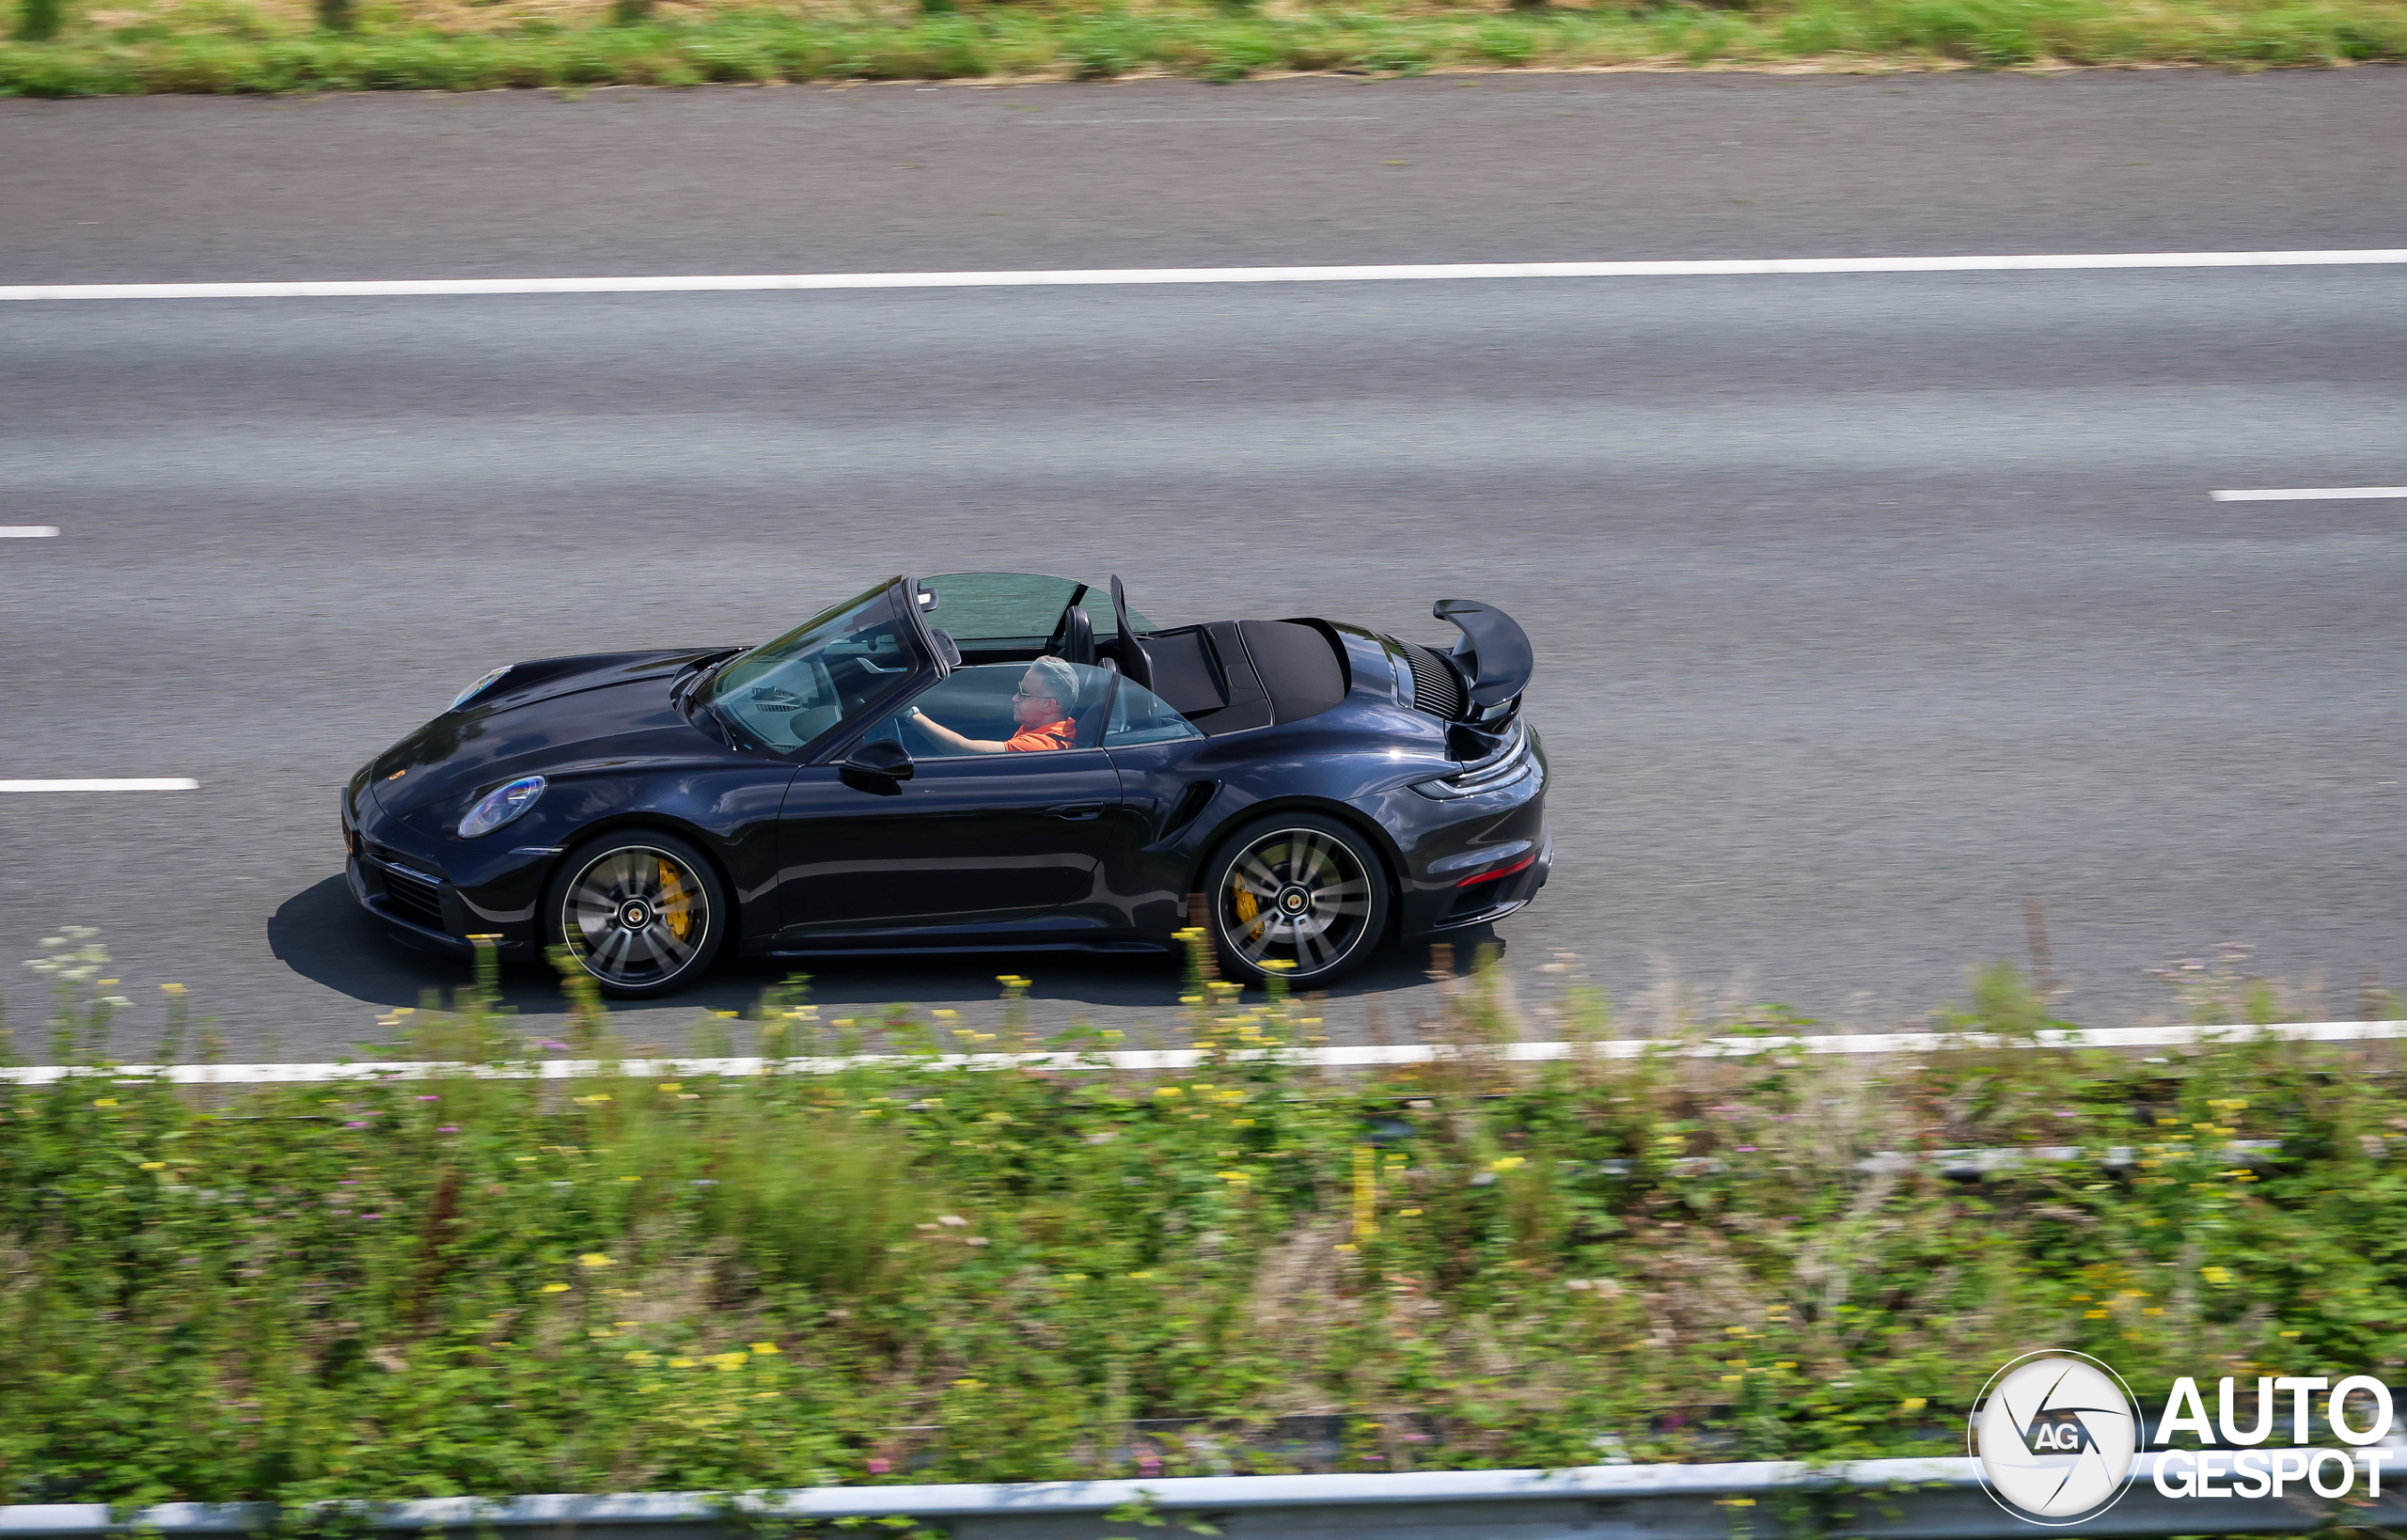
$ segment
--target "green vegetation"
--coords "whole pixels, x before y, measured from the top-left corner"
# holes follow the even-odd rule
[[[920,4],[769,10],[690,4],[670,17],[644,0],[19,0],[18,42],[0,45],[0,93],[40,96],[521,87],[942,79],[1110,78],[1161,73],[1223,81],[1286,71],[1408,73],[1442,70],[1812,66],[1845,70],[2172,63],[2243,68],[2407,59],[2407,5],[2399,0],[1742,0],[1727,5],[1598,0],[1579,7],[1391,0],[1121,4]]]
[[[630,1075],[596,999],[576,995],[565,1042],[528,1043],[479,987],[448,1010],[395,1014],[397,1054],[515,1069],[571,1051],[618,1067],[584,1079],[446,1078],[199,1090],[95,1074],[0,1090],[0,1501],[384,1497],[1268,1469],[1300,1457],[1262,1434],[1281,1416],[1331,1414],[1343,1446],[1317,1463],[1359,1469],[1959,1452],[1961,1410],[1994,1365],[2037,1344],[2090,1349],[2156,1397],[2173,1374],[2382,1374],[2407,1352],[2407,1182],[2394,1155],[2407,1132],[2395,1045],[2206,1045],[2162,1054],[1991,1049],[1886,1061],[1763,1054],[1509,1064],[1492,1049],[1517,1034],[1589,1043],[1607,1031],[1604,1003],[1561,964],[1524,1005],[1489,971],[1446,983],[1448,1061],[1349,1079],[1282,1062],[1277,1050],[1314,1035],[1313,1005],[1191,982],[1186,1023],[1208,1067],[1184,1074],[943,1067],[936,1049],[1032,1045],[1039,1024],[1013,978],[998,1032],[974,1032],[943,1012],[825,1022],[793,984],[735,1023],[769,1059],[879,1045],[906,1058],[825,1073],[672,1079]],[[87,932],[50,947],[52,1061],[96,1063],[118,995]],[[1995,968],[1945,1027],[2023,1035],[2051,1023],[2044,1003],[2011,968]],[[2263,992],[2224,963],[2175,975],[2200,1020],[2262,1014]],[[1969,1146],[2080,1152],[1952,1179],[1927,1154]],[[1688,1031],[1787,1031],[1794,1017],[1761,1011],[1685,1024]],[[1109,1036],[1073,1028],[1052,1043],[1084,1051]],[[162,1061],[183,1049],[180,995]]]

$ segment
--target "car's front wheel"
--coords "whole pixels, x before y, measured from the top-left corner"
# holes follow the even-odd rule
[[[606,835],[577,847],[560,865],[545,905],[551,935],[610,995],[635,998],[664,994],[701,975],[718,950],[728,924],[728,898],[713,865],[686,841],[662,832],[633,830]]]
[[[1218,852],[1206,871],[1207,915],[1213,941],[1229,973],[1244,982],[1262,982],[1275,969],[1295,986],[1318,986],[1348,971],[1369,956],[1386,928],[1391,898],[1384,866],[1366,838],[1332,817],[1300,812],[1266,817],[1235,833]]]

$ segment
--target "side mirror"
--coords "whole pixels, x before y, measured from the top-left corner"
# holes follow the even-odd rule
[[[916,767],[907,750],[898,741],[877,740],[857,745],[840,765],[849,780],[856,777],[891,783],[912,778]]]

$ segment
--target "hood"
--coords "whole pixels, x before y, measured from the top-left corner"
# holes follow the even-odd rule
[[[369,768],[369,787],[380,808],[391,814],[464,807],[472,796],[522,774],[558,778],[584,769],[681,762],[716,762],[725,756],[725,746],[687,722],[672,699],[672,685],[693,666],[736,650],[722,648],[556,658],[521,664],[462,708],[437,716],[381,755]]]

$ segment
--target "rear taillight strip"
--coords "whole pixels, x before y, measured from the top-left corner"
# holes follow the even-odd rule
[[[1456,887],[1463,888],[1497,880],[1520,872],[1534,865],[1537,857],[1536,853],[1533,852],[1508,866],[1473,875],[1461,880]]]

